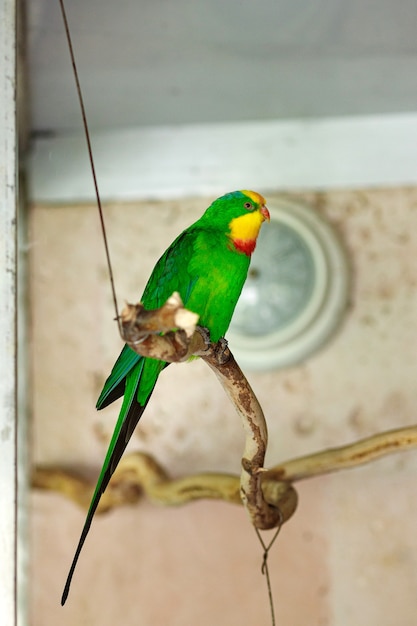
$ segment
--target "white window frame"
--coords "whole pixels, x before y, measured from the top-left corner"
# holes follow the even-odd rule
[[[17,305],[17,149],[16,98],[16,0],[1,0],[0,5],[0,219],[0,624],[15,626],[18,622],[17,593],[17,411]]]

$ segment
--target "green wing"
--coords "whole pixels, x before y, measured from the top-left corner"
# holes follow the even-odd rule
[[[103,389],[96,403],[96,408],[100,410],[100,409],[104,408],[123,395],[125,390],[125,380],[128,373],[138,362],[142,360],[141,356],[125,345],[112,370],[104,385]]]

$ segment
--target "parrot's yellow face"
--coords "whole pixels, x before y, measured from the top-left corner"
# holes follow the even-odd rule
[[[252,241],[256,240],[262,224],[265,219],[264,215],[260,211],[256,210],[252,212],[233,219],[230,223],[230,235],[233,241]]]
[[[255,247],[257,238],[262,224],[265,220],[269,221],[270,217],[269,212],[265,204],[265,199],[258,193],[251,191],[243,190],[242,192],[252,202],[248,202],[246,207],[248,212],[231,220],[229,225],[230,231],[230,236],[236,247],[242,251],[251,253]]]

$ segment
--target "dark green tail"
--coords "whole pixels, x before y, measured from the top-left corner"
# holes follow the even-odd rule
[[[100,500],[119,462],[137,424],[148,403],[157,379],[156,377],[145,401],[139,403],[137,399],[139,386],[144,366],[146,360],[133,352],[134,358],[128,355],[131,368],[123,378],[114,376],[117,364],[106,382],[102,393],[97,404],[97,408],[103,408],[124,394],[124,399],[109,447],[106,456],[90,505],[85,522],[66,582],[61,601],[61,605],[65,604],[69,591],[76,565]],[[121,357],[127,355],[122,352]]]

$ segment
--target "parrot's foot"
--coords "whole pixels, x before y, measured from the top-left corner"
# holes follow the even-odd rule
[[[223,337],[221,337],[215,346],[215,351],[217,362],[220,364],[224,364],[229,360],[230,356],[230,351],[228,347],[228,341]]]
[[[204,342],[205,347],[205,351],[210,349],[212,345],[210,335],[210,331],[206,328],[201,326],[197,326],[196,330],[198,331],[202,338]]]
[[[202,350],[198,356],[214,357],[215,361],[220,365],[225,364],[229,359],[231,354],[229,349],[227,340],[223,337],[219,339],[217,343],[213,343],[210,338],[210,332],[206,327],[197,326],[197,330],[203,339],[205,348],[204,349],[204,353]]]

